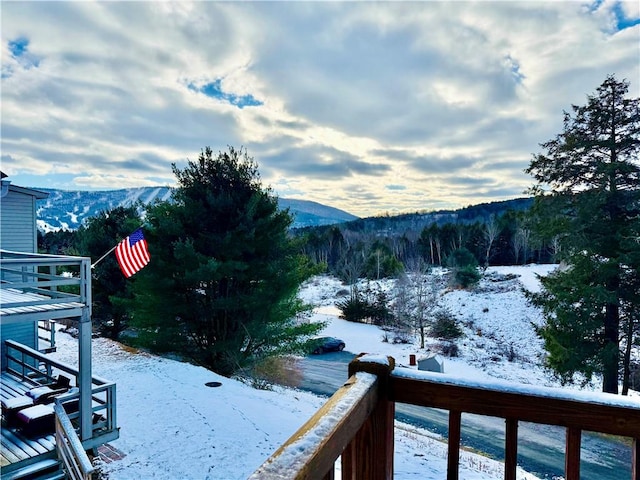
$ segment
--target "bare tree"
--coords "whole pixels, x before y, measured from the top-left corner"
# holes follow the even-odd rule
[[[434,275],[430,274],[430,268],[424,261],[418,259],[406,266],[407,272],[405,282],[405,287],[408,292],[405,306],[406,310],[402,312],[402,316],[412,329],[418,333],[420,337],[420,348],[424,348],[426,335],[430,324],[433,313],[438,304],[439,291],[437,279]]]
[[[491,251],[494,243],[500,233],[500,229],[497,221],[494,214],[491,214],[487,221],[485,222],[483,231],[486,248],[485,255],[485,268],[489,267],[489,263],[491,256]]]

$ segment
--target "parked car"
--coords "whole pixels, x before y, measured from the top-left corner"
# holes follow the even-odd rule
[[[311,340],[312,350],[310,351],[314,354],[320,354],[328,352],[337,351],[342,351],[345,347],[345,342],[340,339],[332,337],[319,337]]]

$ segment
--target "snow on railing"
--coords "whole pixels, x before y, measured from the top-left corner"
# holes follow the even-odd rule
[[[517,467],[518,423],[522,421],[566,427],[565,480],[576,480],[580,478],[581,431],[590,431],[632,438],[631,480],[640,480],[640,401],[635,398],[623,398],[608,394],[576,392],[496,381],[474,380],[404,368],[394,369],[394,358],[360,354],[349,366],[349,381],[331,397],[327,403],[253,474],[249,479],[334,479],[334,461],[342,456],[342,479],[389,480],[393,478],[394,408],[395,402],[449,410],[447,479],[458,479],[460,440],[461,413],[472,413],[505,419],[505,480],[515,479]]]

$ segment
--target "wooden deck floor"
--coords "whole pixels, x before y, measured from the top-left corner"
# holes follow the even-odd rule
[[[56,456],[55,445],[55,435],[51,434],[36,438],[29,438],[22,434],[19,429],[7,427],[3,411],[1,431],[1,449],[0,457],[2,470],[7,471],[11,470],[19,464],[26,465],[33,461]],[[12,375],[2,371],[0,379],[0,398],[7,399],[23,395],[36,384],[23,383],[18,380]]]

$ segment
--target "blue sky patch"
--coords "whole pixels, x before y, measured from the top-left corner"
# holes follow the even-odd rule
[[[618,31],[620,31],[640,24],[640,18],[634,18],[636,19],[626,17],[621,3],[617,2],[612,9],[616,19],[616,26]]]
[[[10,40],[8,43],[9,50],[14,58],[22,57],[28,50],[29,40],[21,37],[15,40]]]
[[[9,40],[7,45],[12,58],[16,60],[25,70],[27,70],[33,67],[39,67],[40,59],[31,53],[28,48],[30,43],[28,39],[24,37],[20,37],[13,40]],[[13,75],[14,69],[9,65],[2,65],[2,78],[8,78]]]
[[[198,86],[193,83],[188,83],[188,88],[193,91],[199,92],[209,97],[224,101],[241,109],[248,106],[258,106],[263,105],[263,102],[259,101],[252,95],[236,95],[236,94],[223,91],[221,84],[223,80],[219,78],[214,81],[207,83],[201,86]]]

